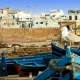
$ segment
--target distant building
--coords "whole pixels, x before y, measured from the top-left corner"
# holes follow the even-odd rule
[[[51,10],[50,15],[53,19],[56,19],[62,15],[64,15],[64,14],[63,10]]]
[[[69,27],[72,31],[73,33],[80,36],[80,20],[64,20],[66,21],[61,21],[57,22],[60,24],[60,28],[61,27],[69,25]]]
[[[8,14],[7,10],[0,10],[0,19],[7,19],[8,18]]]
[[[80,10],[69,10],[68,12],[68,16],[69,20],[80,20]]]
[[[68,18],[68,15],[62,15],[58,17],[58,21],[70,20]]]
[[[63,10],[52,10],[48,13],[44,13],[36,14],[33,16],[32,16],[31,12],[26,12],[19,10],[13,10],[10,8],[3,8],[5,9],[0,9],[0,27],[3,28],[59,28],[60,26],[61,25],[57,22],[61,22],[61,21],[66,23],[66,21],[73,20],[80,20],[80,10],[69,10],[67,15],[64,15],[64,14]],[[79,23],[78,26],[80,27]]]
[[[13,16],[15,17],[17,22],[19,23],[22,28],[27,27],[27,28],[31,28],[32,26],[32,17],[30,12],[25,12],[21,11],[19,12]]]
[[[45,20],[45,16],[39,15],[35,15],[33,18],[33,24],[32,28],[46,28],[45,24],[46,24]]]
[[[7,9],[0,9],[0,28],[19,28],[19,24],[18,26],[17,23],[15,19],[14,19],[12,14],[7,11],[9,10]],[[9,11],[12,11],[11,8]]]
[[[33,28],[59,28],[60,26],[58,23],[58,22],[61,17],[61,20],[67,19],[68,18],[63,18],[60,16],[64,15],[63,11],[61,10],[53,10],[49,13],[44,13],[36,15],[35,16],[33,19]]]

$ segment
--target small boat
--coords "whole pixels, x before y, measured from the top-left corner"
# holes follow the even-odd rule
[[[44,64],[43,58],[39,57],[41,58],[30,59],[20,60],[14,60],[14,64],[17,70],[20,77],[23,76],[28,76],[30,71],[31,73],[32,71],[33,75],[37,75],[39,71],[42,71],[46,69],[45,62]]]
[[[51,59],[59,59],[63,56],[65,55],[65,50],[58,47],[52,44],[51,43],[52,47],[52,52],[41,53],[37,53],[31,56],[20,57],[12,58],[6,58],[7,70],[8,74],[18,74],[18,72],[21,77],[24,73],[26,74],[29,72],[26,70],[33,71],[34,73],[35,69],[37,71],[36,73],[38,73],[39,69],[40,70],[41,69],[42,70],[46,68],[47,66],[48,68],[48,64]],[[36,69],[38,69],[38,71],[37,70]],[[35,61],[37,62],[34,62]]]
[[[22,57],[9,58],[6,58],[6,62],[8,75],[18,74],[18,72],[15,67],[14,62],[14,60],[18,61],[16,60],[20,61],[23,60],[21,61],[28,59],[33,59],[43,57],[47,57],[52,55],[52,53],[51,52],[47,52],[45,53],[38,53],[40,54],[36,53],[35,55]],[[1,58],[0,60],[1,62]]]

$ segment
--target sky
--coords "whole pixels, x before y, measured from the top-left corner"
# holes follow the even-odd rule
[[[68,10],[72,9],[77,10],[75,9],[80,9],[80,0],[0,0],[0,8],[4,8],[9,7],[13,9],[14,10],[18,10],[29,11],[33,13],[33,14],[37,13],[36,14],[42,13],[40,12],[50,13],[50,10],[63,10],[66,15],[68,11]]]

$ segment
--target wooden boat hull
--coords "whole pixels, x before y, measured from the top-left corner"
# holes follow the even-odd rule
[[[41,67],[37,67],[36,65],[36,67],[32,67],[28,66],[24,67],[19,66],[17,63],[14,63],[15,66],[17,70],[20,77],[25,76],[29,76],[29,74],[31,71],[33,76],[34,74],[34,76],[38,75],[38,72],[41,71],[45,70],[47,68],[45,66]]]

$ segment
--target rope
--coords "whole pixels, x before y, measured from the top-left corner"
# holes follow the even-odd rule
[[[57,71],[62,70],[62,71],[65,70],[73,70],[73,67],[71,65],[63,66],[62,67],[56,66],[55,62],[54,64],[54,59],[50,59],[52,60],[49,62],[49,67],[52,69]]]

